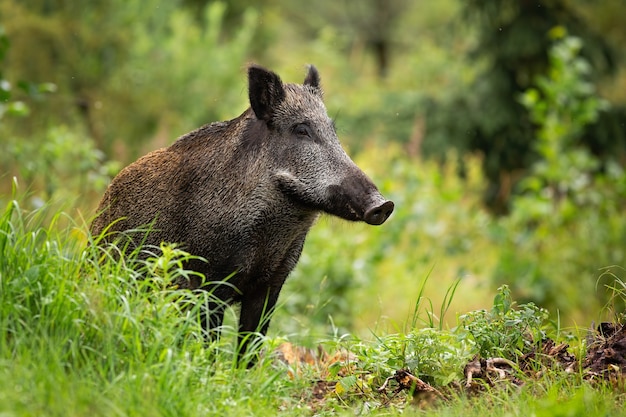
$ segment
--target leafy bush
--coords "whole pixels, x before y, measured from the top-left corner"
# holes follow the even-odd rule
[[[463,373],[465,366],[477,355],[485,359],[497,357],[513,360],[530,351],[546,337],[545,329],[548,312],[531,304],[524,304],[516,306],[507,287],[503,286],[497,292],[491,310],[477,310],[458,316],[457,325],[449,330],[431,327],[419,328],[415,327],[404,333],[389,334],[377,336],[373,343],[355,342],[348,339],[341,340],[337,343],[356,355],[354,375],[372,374],[372,381],[381,384],[384,379],[401,369],[407,369],[420,378],[437,386],[445,386],[453,382],[460,383],[465,377]]]
[[[550,215],[554,222],[568,222],[580,207],[590,206],[594,209],[601,209],[604,205],[620,203],[620,195],[626,190],[619,187],[624,175],[617,164],[612,165],[613,170],[605,175],[609,181],[618,186],[609,190],[598,189],[595,185],[594,174],[604,177],[604,173],[598,173],[601,162],[586,149],[578,146],[578,142],[585,126],[595,121],[599,113],[608,103],[596,96],[593,84],[587,80],[591,68],[587,62],[579,56],[582,46],[580,39],[573,37],[566,37],[556,42],[550,54],[551,69],[549,75],[537,79],[537,88],[530,89],[522,95],[521,100],[530,113],[533,121],[539,126],[535,149],[542,159],[532,166],[530,175],[520,184],[525,194],[516,199],[516,204],[519,208],[513,216],[529,216],[524,220],[533,221],[533,212],[542,217]],[[615,192],[618,201],[606,201],[607,196],[602,196],[602,191]],[[552,33],[561,33],[557,29]]]
[[[66,126],[59,126],[49,129],[45,138],[38,140],[28,140],[12,137],[7,139],[7,152],[0,158],[0,163],[10,168],[31,193],[32,197],[31,203],[37,206],[49,201],[62,201],[68,204],[86,196],[101,193],[106,187],[115,172],[119,170],[119,163],[112,161],[106,162],[104,154],[96,148],[94,142],[88,136],[72,131]]]
[[[545,337],[544,327],[548,315],[547,311],[538,307],[532,303],[519,305],[516,310],[508,287],[504,286],[499,288],[494,300],[493,306],[490,311],[484,310],[478,310],[459,316],[459,327],[470,335],[476,344],[480,356],[484,358],[495,357],[514,358],[529,352],[531,348]]]
[[[472,340],[457,332],[427,328],[413,329],[407,334],[392,334],[379,337],[377,343],[361,345],[359,349],[355,349],[359,362],[359,366],[376,375],[384,377],[391,375],[398,370],[407,368],[424,380],[439,386],[444,386],[454,381],[459,381],[463,379],[463,368],[476,352],[475,344]]]
[[[537,79],[537,88],[528,90],[521,99],[538,125],[537,152],[542,158],[532,168],[529,176],[521,183],[523,194],[514,199],[510,218],[501,220],[494,238],[503,245],[500,260],[494,275],[495,282],[499,284],[509,283],[516,298],[534,301],[549,308],[557,308],[566,315],[583,305],[589,305],[597,311],[610,294],[603,287],[613,285],[608,275],[599,276],[599,269],[611,265],[621,265],[626,254],[626,222],[622,214],[626,199],[626,174],[618,161],[610,161],[601,167],[598,159],[578,144],[583,127],[593,121],[606,103],[596,97],[592,84],[587,81],[590,66],[579,55],[582,45],[577,38],[565,37],[557,40],[550,54],[551,69],[548,76]],[[561,30],[554,30],[556,35],[562,34]]]

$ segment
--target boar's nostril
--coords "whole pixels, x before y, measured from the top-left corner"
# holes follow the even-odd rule
[[[364,221],[372,225],[379,225],[384,223],[393,211],[394,207],[394,203],[391,201],[385,201],[383,203],[370,208],[365,212],[364,217]]]

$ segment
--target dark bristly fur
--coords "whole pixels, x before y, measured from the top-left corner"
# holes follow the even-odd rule
[[[384,199],[372,182],[350,159],[342,149],[323,103],[318,70],[310,66],[303,85],[284,84],[277,74],[255,65],[248,68],[250,108],[233,120],[209,124],[181,137],[169,147],[153,151],[122,170],[107,188],[90,231],[97,235],[116,220],[105,240],[112,241],[117,233],[152,225],[148,236],[130,235],[136,245],[145,237],[145,244],[157,246],[162,242],[178,243],[184,250],[209,262],[193,261],[186,266],[206,276],[204,285],[198,280],[179,283],[194,289],[201,288],[213,291],[214,296],[227,303],[241,303],[240,322],[240,339],[244,342],[244,333],[258,331],[264,334],[270,322],[261,316],[272,311],[284,281],[297,263],[308,231],[320,213],[325,212],[350,220],[381,225],[393,211],[393,203]],[[220,326],[224,309],[217,304],[208,307],[204,324],[208,330]],[[218,284],[233,273],[228,286]]]

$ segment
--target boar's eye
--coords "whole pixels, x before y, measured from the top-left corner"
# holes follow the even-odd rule
[[[303,123],[301,123],[294,126],[294,132],[297,136],[301,137],[305,137],[312,138],[313,136],[311,130],[309,126]]]

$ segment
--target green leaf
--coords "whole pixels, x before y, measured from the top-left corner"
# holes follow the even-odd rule
[[[340,379],[338,384],[336,384],[342,388],[339,389],[344,391],[342,392],[346,392],[348,391],[355,386],[357,382],[357,378],[356,375],[350,375]]]
[[[11,115],[18,116],[22,116],[20,117],[27,116],[30,112],[30,110],[28,106],[24,103],[20,101],[10,102],[6,107],[6,113]]]

